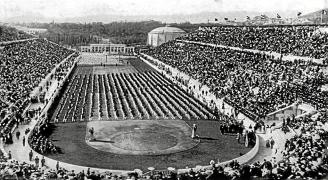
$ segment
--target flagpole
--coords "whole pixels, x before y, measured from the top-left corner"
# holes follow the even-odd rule
[[[321,25],[323,22],[323,12],[321,12]]]

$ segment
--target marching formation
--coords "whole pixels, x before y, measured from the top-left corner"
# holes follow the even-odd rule
[[[76,73],[72,78],[58,105],[53,117],[53,122],[70,122],[96,120],[139,119],[189,119],[193,118],[198,119],[214,119],[215,115],[199,101],[187,94],[182,89],[165,78],[160,73],[153,71],[148,71],[141,73],[121,73],[99,74],[93,74],[84,67],[85,74],[77,69],[80,73]]]

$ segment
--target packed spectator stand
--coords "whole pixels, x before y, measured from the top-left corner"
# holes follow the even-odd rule
[[[17,126],[20,122],[24,121],[23,117],[21,116],[30,102],[30,98],[29,96],[31,91],[38,86],[42,79],[60,62],[69,55],[74,52],[61,47],[60,46],[42,39],[33,39],[22,42],[12,42],[4,46],[0,55],[2,67],[0,77],[0,85],[2,94],[1,99],[11,105],[5,111],[2,119],[1,120],[2,132],[2,136],[7,137],[6,133],[10,133],[12,127]]]
[[[1,40],[0,63],[1,66],[0,71],[0,92],[1,96],[0,103],[0,116],[1,136],[2,142],[8,144],[12,143],[13,139],[12,130],[20,124],[25,122],[32,117],[25,113],[31,101],[30,96],[31,91],[38,86],[42,79],[46,77],[54,67],[70,55],[74,53],[69,59],[58,67],[52,78],[62,79],[65,75],[66,69],[72,66],[74,61],[78,54],[71,50],[62,47],[56,44],[43,39],[30,39],[32,36],[1,25],[1,29],[0,42]],[[1,179],[7,176],[6,170],[13,168],[9,176],[12,176],[13,170],[17,176],[14,177],[25,177],[27,180],[33,172],[37,172],[39,169],[31,165],[8,160],[2,154],[1,161],[3,162],[1,165]],[[51,142],[42,137],[32,135],[32,141],[40,144],[44,144],[43,148],[36,147],[36,150],[40,149],[40,153],[44,150],[48,151],[51,144]],[[55,147],[50,150],[54,151]],[[25,39],[24,42],[20,40]]]
[[[35,40],[27,41],[24,42],[12,43],[5,46],[2,52],[2,56],[4,68],[2,68],[1,80],[0,82],[3,88],[6,92],[5,96],[4,96],[7,101],[14,103],[21,99],[27,99],[32,89],[36,87],[41,80],[60,62],[66,57],[73,52],[65,49],[57,45],[42,39]]]
[[[249,27],[241,26],[243,27],[236,27],[232,26],[230,27],[225,26],[213,27],[202,27],[194,33],[190,33],[186,36],[180,39],[208,43],[219,44],[234,47],[239,47],[245,49],[250,49],[287,54],[317,58],[327,58],[327,52],[328,34],[320,32],[319,28],[324,28],[327,26],[312,26],[285,26]]]
[[[291,104],[299,99],[311,103],[318,108],[327,108],[328,102],[328,97],[326,92],[321,92],[320,87],[328,83],[327,76],[322,72],[321,67],[326,67],[323,65],[300,60],[290,61],[283,61],[264,54],[226,48],[216,47],[178,41],[171,41],[145,53],[152,56],[200,81],[203,85],[207,85],[218,98],[224,98],[225,102],[233,106],[252,119],[261,118],[272,112]]]

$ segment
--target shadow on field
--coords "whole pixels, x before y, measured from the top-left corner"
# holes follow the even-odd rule
[[[198,137],[198,139],[203,140],[221,140],[217,138],[206,137]]]
[[[89,142],[97,142],[110,143],[116,143],[114,141],[102,140],[95,139]]]

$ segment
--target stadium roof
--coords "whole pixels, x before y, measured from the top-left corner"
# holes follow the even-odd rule
[[[166,26],[164,27],[160,27],[156,28],[149,32],[149,33],[153,34],[162,33],[186,33],[185,31],[179,28]]]

